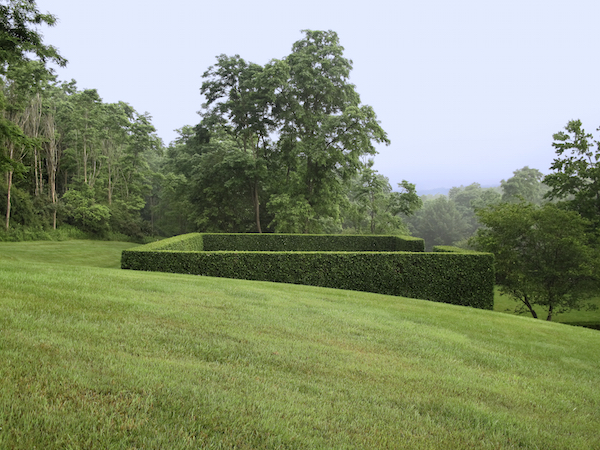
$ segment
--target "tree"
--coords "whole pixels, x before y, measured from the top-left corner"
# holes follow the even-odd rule
[[[273,60],[264,66],[247,62],[238,55],[217,57],[217,63],[205,72],[201,92],[206,98],[201,114],[202,120],[192,133],[171,149],[169,157],[173,156],[173,176],[184,175],[190,184],[190,199],[195,206],[196,224],[205,229],[240,229],[247,232],[247,201],[252,208],[255,231],[271,230],[282,232],[321,232],[341,229],[340,207],[346,200],[348,183],[362,168],[361,156],[375,154],[374,142],[389,142],[372,109],[361,103],[355,87],[347,81],[353,63],[345,58],[336,32],[304,31],[305,38],[295,43],[291,54],[281,60]],[[205,134],[206,142],[195,141],[200,130]],[[178,161],[189,161],[185,166]]]
[[[305,37],[293,44],[292,53],[283,60],[289,68],[289,80],[282,87],[277,99],[274,114],[281,127],[277,144],[278,159],[282,168],[279,192],[271,196],[268,206],[274,216],[273,223],[277,231],[321,232],[322,217],[339,221],[339,206],[344,200],[345,182],[361,170],[361,157],[376,154],[373,142],[390,144],[387,136],[377,120],[375,113],[370,106],[360,104],[360,97],[348,79],[353,63],[343,56],[343,49],[335,32],[304,30]]]
[[[568,211],[549,203],[540,206],[523,203],[504,203],[480,210],[477,214],[484,228],[480,228],[471,242],[478,250],[494,253],[496,260],[497,283],[502,287],[502,292],[509,295],[522,305],[516,310],[520,312],[529,311],[536,319],[535,304],[544,307],[548,310],[547,320],[551,321],[554,314],[584,307],[585,299],[597,292],[598,286],[595,270],[599,263],[598,252],[590,243],[590,237],[586,232],[590,223],[574,211]]]
[[[422,202],[416,193],[415,185],[403,180],[398,186],[402,192],[394,192],[387,178],[372,168],[374,162],[370,158],[360,173],[352,182],[348,193],[349,199],[348,203],[343,209],[343,215],[345,219],[345,225],[357,233],[384,234],[409,234],[408,229],[401,219],[400,214],[411,215],[422,206]]]
[[[523,201],[535,204],[541,204],[545,192],[549,189],[542,182],[544,175],[538,170],[526,166],[513,172],[513,177],[506,180],[501,180],[502,198],[502,202],[519,202]]]
[[[468,238],[474,234],[480,225],[477,219],[475,212],[478,208],[482,208],[492,204],[500,202],[501,196],[496,188],[482,188],[479,183],[473,183],[465,187],[461,186],[451,188],[448,195],[449,199],[453,201],[468,225],[466,232]]]
[[[100,131],[102,130],[102,113],[103,106],[102,101],[96,89],[87,89],[81,92],[75,92],[71,97],[71,102],[74,112],[71,118],[72,122],[72,126],[71,131],[73,138],[72,156],[76,162],[77,166],[77,176],[92,189],[100,173],[101,155]]]
[[[5,74],[8,65],[29,61],[31,55],[35,55],[40,62],[52,61],[62,66],[66,65],[66,61],[54,47],[43,44],[42,37],[35,26],[43,24],[52,26],[56,23],[56,19],[53,15],[40,13],[34,0],[0,0],[0,74]]]
[[[257,64],[247,62],[238,55],[231,57],[220,55],[215,65],[210,67],[203,75],[204,81],[200,90],[206,99],[204,108],[202,125],[211,130],[228,134],[233,138],[236,148],[229,156],[238,162],[237,166],[244,169],[235,171],[235,177],[244,179],[243,184],[249,190],[255,219],[256,232],[262,232],[260,213],[261,207],[261,194],[269,174],[267,169],[271,158],[270,135],[278,128],[272,113],[276,98],[276,91],[282,86],[289,75],[286,65],[278,61],[274,61],[263,67]]]
[[[568,208],[578,212],[584,217],[589,219],[598,226],[600,222],[600,142],[594,138],[592,134],[586,133],[580,120],[573,120],[568,123],[564,130],[553,136],[555,142],[552,144],[556,151],[557,156],[550,168],[556,172],[544,176],[544,182],[552,189],[545,195],[551,199],[560,199],[566,202]]]

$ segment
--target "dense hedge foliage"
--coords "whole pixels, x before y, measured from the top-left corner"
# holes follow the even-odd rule
[[[190,233],[155,242],[143,249],[160,250],[205,251],[356,251],[360,252],[369,251],[399,251],[420,252],[424,251],[424,243],[422,239],[409,236],[338,235],[279,234],[266,233],[262,234],[238,233]]]
[[[310,285],[371,292],[410,297],[487,309],[493,309],[493,289],[494,281],[493,258],[491,254],[471,252],[461,253],[444,252],[434,253],[386,251],[355,252],[259,251],[197,251],[203,245],[206,250],[208,240],[217,235],[193,234],[170,239],[134,249],[124,250],[122,258],[122,269],[147,270]],[[189,249],[184,246],[195,246],[196,250]],[[271,235],[244,235],[258,237]],[[186,243],[186,239],[195,243]]]
[[[406,236],[343,235],[278,234],[211,234],[207,233],[202,235],[205,251],[335,251],[357,251],[361,252],[370,251],[408,251],[413,252],[424,251],[424,243],[422,239]]]

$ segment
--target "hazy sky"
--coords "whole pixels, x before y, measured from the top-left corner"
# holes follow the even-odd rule
[[[554,157],[551,137],[573,119],[581,119],[587,132],[600,126],[600,92],[598,67],[600,0],[468,0],[402,1],[306,0],[301,2],[230,0],[225,2],[194,0],[104,0],[100,2],[76,0],[37,0],[39,10],[57,15],[59,22],[56,27],[42,29],[46,43],[56,46],[69,61],[68,68],[57,70],[60,80],[76,79],[80,89],[96,88],[105,102],[125,101],[141,113],[149,111],[159,135],[167,144],[176,137],[175,129],[199,122],[201,76],[219,54],[238,55],[258,65],[289,54],[293,43],[303,37],[301,29],[336,30],[348,58],[354,61],[351,79],[365,104],[372,105],[392,143],[378,148],[375,167],[395,185],[404,179],[416,184],[418,190],[472,184],[495,185],[525,165],[547,172]]]

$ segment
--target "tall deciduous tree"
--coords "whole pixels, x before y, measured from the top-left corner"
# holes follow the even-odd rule
[[[552,189],[545,195],[551,199],[560,199],[565,201],[569,208],[580,213],[584,217],[593,221],[597,226],[600,222],[600,142],[582,128],[581,120],[573,120],[568,123],[564,130],[553,136],[554,140],[553,146],[556,150],[556,158],[550,168],[554,173],[544,176],[544,182]]]
[[[304,30],[305,37],[293,45],[291,54],[284,59],[289,67],[289,79],[278,96],[275,112],[277,120],[281,123],[278,145],[279,160],[284,168],[280,192],[272,196],[269,206],[274,215],[275,229],[279,231],[310,232],[320,232],[319,217],[339,218],[339,205],[343,199],[344,183],[361,169],[361,156],[376,154],[374,143],[389,143],[386,133],[381,127],[372,108],[362,104],[354,85],[348,81],[353,62],[343,56],[343,49],[335,32]]]
[[[221,55],[205,73],[201,91],[206,99],[202,113],[202,121],[197,130],[205,129],[210,142],[198,146],[192,134],[183,146],[174,146],[171,154],[177,159],[188,159],[189,153],[185,148],[199,147],[194,162],[196,169],[185,175],[189,181],[195,178],[197,185],[189,191],[194,193],[194,203],[204,210],[199,225],[245,229],[247,208],[240,204],[241,199],[251,202],[256,232],[268,229],[283,232],[317,232],[341,228],[340,206],[345,200],[349,180],[362,169],[361,156],[376,154],[374,142],[389,142],[371,107],[360,104],[360,99],[349,79],[352,62],[345,58],[336,32],[305,31],[305,38],[295,43],[291,54],[281,60],[273,60],[264,66],[247,62],[237,55],[232,57]],[[182,166],[181,175],[191,171]],[[234,211],[239,222],[231,221]],[[231,214],[223,216],[229,208]]]
[[[478,230],[477,234],[472,240],[472,244],[479,250],[494,253],[496,260],[497,281],[503,291],[521,304],[520,311],[529,311],[533,317],[538,318],[533,306],[538,305],[547,309],[547,320],[551,321],[555,314],[584,307],[586,298],[597,293],[598,285],[597,274],[598,252],[589,242],[590,236],[586,233],[590,223],[576,212],[563,210],[556,205],[548,203],[540,207],[525,203],[504,203],[478,211],[478,217],[485,227]]]
[[[401,219],[400,214],[409,216],[422,206],[422,202],[416,193],[415,185],[403,180],[398,186],[402,192],[394,192],[387,178],[372,168],[374,161],[369,159],[361,172],[351,183],[348,194],[349,202],[343,209],[343,214],[345,221],[345,227],[350,227],[355,233],[386,234],[409,234],[408,229]]]
[[[212,129],[219,128],[219,133],[227,133],[233,138],[235,146],[225,157],[231,160],[233,165],[237,166],[236,176],[249,192],[254,212],[256,231],[261,232],[262,228],[260,215],[261,193],[268,176],[267,168],[270,162],[271,151],[270,144],[270,135],[278,129],[272,113],[276,98],[276,92],[286,81],[288,74],[287,67],[280,62],[274,61],[264,67],[253,63],[248,63],[238,55],[231,57],[220,55],[217,59],[217,63],[206,71],[203,76],[205,80],[200,90],[206,99],[203,114],[203,124]]]

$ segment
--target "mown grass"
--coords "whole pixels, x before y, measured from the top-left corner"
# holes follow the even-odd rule
[[[0,261],[26,263],[46,263],[51,264],[83,266],[120,269],[120,260],[122,250],[139,245],[134,243],[126,242],[83,240],[63,241],[0,242]]]
[[[130,244],[82,241],[54,243],[55,247],[0,243],[0,448],[238,448],[242,449],[371,448],[417,449],[468,448],[587,449],[600,448],[600,332],[482,310],[380,295],[293,285],[117,270],[119,249]]]

